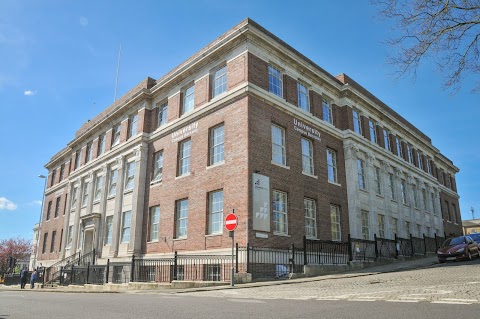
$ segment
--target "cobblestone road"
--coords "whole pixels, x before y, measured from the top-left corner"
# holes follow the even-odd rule
[[[260,287],[254,287],[242,289],[231,289],[188,293],[188,295],[231,298],[268,299],[329,300],[341,300],[354,301],[418,303],[422,302],[456,304],[480,304],[480,258],[473,261],[431,265],[420,269],[415,269],[350,278],[342,278]]]

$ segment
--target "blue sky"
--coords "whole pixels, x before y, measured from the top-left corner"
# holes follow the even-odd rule
[[[471,95],[468,85],[454,97],[441,88],[441,77],[430,64],[424,63],[415,82],[411,78],[396,80],[391,76],[393,69],[384,62],[388,50],[382,43],[392,31],[390,22],[377,20],[375,8],[366,1],[316,1],[288,2],[290,6],[280,5],[281,1],[219,1],[207,0],[185,1],[103,1],[1,0],[0,5],[0,112],[2,120],[0,127],[0,239],[14,237],[31,238],[33,225],[38,221],[44,183],[37,175],[47,173],[44,166],[53,155],[73,139],[76,130],[85,122],[111,104],[113,100],[118,51],[122,43],[122,55],[118,91],[118,95],[122,95],[147,76],[159,78],[207,44],[248,16],[292,46],[332,74],[346,73],[428,135],[435,146],[462,170],[456,175],[463,220],[471,218],[470,207],[474,207],[480,218],[479,179],[479,144],[477,127],[480,116],[479,95]]]

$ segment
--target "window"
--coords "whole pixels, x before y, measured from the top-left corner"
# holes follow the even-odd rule
[[[322,104],[323,120],[328,123],[333,124],[333,115],[332,108],[329,101],[324,98],[322,100]]]
[[[357,159],[358,180],[358,185],[360,189],[366,190],[365,172],[364,165],[364,161],[360,159]]]
[[[407,143],[407,158],[409,163],[413,164],[413,160],[412,147],[411,145]]]
[[[224,160],[224,126],[223,124],[221,125],[211,129],[210,132],[210,165],[212,165],[223,162]]]
[[[336,151],[335,151],[331,149],[327,148],[327,163],[328,177],[328,181],[331,182],[338,183],[337,170],[337,164]]]
[[[414,203],[414,207],[418,209],[419,205],[418,206],[418,201],[417,186],[416,185],[412,185],[412,190]]]
[[[418,167],[423,170],[424,168],[423,162],[422,160],[422,156],[421,152],[417,151],[417,157]]]
[[[53,231],[52,233],[52,237],[50,247],[50,253],[53,253],[55,248],[56,235],[56,231]]]
[[[431,193],[431,200],[432,210],[435,216],[436,215],[437,215],[436,209],[435,206],[435,197],[434,193]]]
[[[402,158],[403,158],[403,150],[402,152],[401,142],[399,138],[397,136],[396,138],[396,145],[397,155]]]
[[[369,220],[368,211],[361,211],[361,217],[362,231],[362,235],[363,239],[368,240],[370,236],[369,233]]]
[[[75,161],[74,168],[77,169],[80,167],[81,152],[81,148],[80,150],[77,150],[75,156]]]
[[[270,92],[280,97],[283,97],[282,89],[283,89],[282,75],[280,71],[275,68],[269,65],[268,70],[269,88],[269,92]]]
[[[395,234],[398,234],[398,219],[392,217],[391,220],[391,228],[392,236],[393,238]]]
[[[380,214],[378,214],[378,236],[381,238],[385,238],[385,216]]]
[[[271,128],[272,132],[272,161],[275,163],[282,165],[286,165],[286,158],[285,135],[285,131],[283,128],[276,125],[272,124]]]
[[[73,225],[70,225],[68,228],[67,243],[66,247],[69,248],[71,247],[73,239]]]
[[[218,234],[222,233],[223,219],[223,189],[218,191],[210,192],[208,200],[209,202],[209,214],[208,218],[209,222],[208,227],[208,234]]]
[[[340,210],[339,206],[335,205],[330,205],[331,225],[332,240],[335,241],[341,241],[341,231],[340,214]]]
[[[310,111],[308,95],[308,90],[305,85],[301,84],[303,83],[298,82],[297,84],[298,96],[298,107],[308,112]]]
[[[215,71],[213,79],[213,87],[212,98],[213,98],[227,91],[227,68],[225,64],[224,66]]]
[[[52,171],[51,175],[51,179],[50,186],[53,186],[55,183],[56,173],[56,169]]]
[[[155,206],[150,208],[150,241],[158,241],[159,235],[159,230],[160,210],[160,206]]]
[[[380,168],[378,167],[374,167],[374,176],[376,192],[377,195],[382,195],[381,179],[381,175]]]
[[[416,228],[417,238],[420,238],[422,235],[421,229],[421,225],[420,224],[416,224]]]
[[[407,200],[406,187],[406,183],[404,179],[401,179],[401,183],[400,184],[401,188],[402,202],[403,204],[407,205]]]
[[[177,201],[176,210],[176,238],[186,238],[187,236],[188,218],[188,199],[185,199]]]
[[[77,187],[74,187],[72,191],[71,202],[71,208],[75,208],[75,206],[77,199]]]
[[[112,243],[113,225],[113,216],[107,216],[106,219],[106,223],[105,240],[105,244],[110,244]]]
[[[371,142],[377,143],[376,123],[371,120],[369,120],[369,126],[370,138]]]
[[[273,193],[273,214],[274,232],[281,234],[288,234],[287,213],[287,194],[283,192],[274,190]]]
[[[103,186],[103,181],[104,177],[102,176],[97,176],[96,181],[95,189],[94,194],[94,201],[96,201],[100,200],[102,190]]]
[[[108,196],[114,196],[116,193],[117,182],[118,176],[118,170],[116,169],[112,170],[111,170],[109,178],[108,192]]]
[[[427,208],[427,202],[426,189],[422,188],[422,199],[424,210],[425,211],[429,210]]]
[[[48,237],[48,233],[45,233],[44,236],[43,244],[42,249],[42,254],[46,253],[47,245]]]
[[[385,149],[389,151],[391,150],[390,144],[389,133],[386,129],[383,129],[384,145]]]
[[[60,207],[60,203],[61,197],[57,197],[56,200],[56,202],[54,214],[54,218],[57,218],[58,216],[59,211]]]
[[[353,121],[354,131],[359,134],[362,135],[361,121],[359,113],[357,110],[353,109],[352,114],[353,112]]]
[[[410,226],[410,222],[409,221],[405,221],[405,229],[407,237],[411,234]]]
[[[163,168],[163,150],[154,154],[154,167],[153,172],[152,181],[160,181],[162,180]]]
[[[189,139],[183,141],[179,143],[179,153],[178,172],[178,176],[180,176],[185,175],[190,173],[190,160],[191,144],[191,140]]]
[[[115,125],[112,130],[112,147],[118,145],[120,142],[121,124],[117,124],[119,125]]]
[[[162,102],[164,103],[160,103],[158,107],[158,116],[157,121],[158,127],[165,125],[167,122],[168,109],[168,105],[167,102]]]
[[[90,141],[88,144],[87,142],[86,149],[86,163],[87,163],[92,160],[92,144]]]
[[[89,182],[84,182],[82,194],[82,207],[83,207],[87,206],[88,200],[88,192]]]
[[[305,138],[301,138],[302,158],[302,173],[310,175],[314,175],[313,153],[313,146],[311,140]]]
[[[426,160],[427,164],[427,170],[430,175],[432,175],[431,162],[431,160],[429,159]]]
[[[392,200],[396,200],[395,191],[394,177],[393,173],[389,173],[389,181],[390,197]]]
[[[457,224],[457,222],[458,224],[457,217],[456,205],[452,203],[453,215],[453,219],[455,224]]]
[[[59,246],[59,251],[61,251],[62,247],[63,233],[64,231],[62,227],[61,232]]]
[[[131,138],[137,135],[138,127],[138,113],[133,115],[132,115],[129,120],[129,125],[128,138]]]
[[[65,194],[64,205],[63,215],[65,215],[65,214],[67,210],[67,206],[68,194],[69,193]]]
[[[126,170],[125,187],[125,191],[127,191],[133,189],[134,187],[135,167],[136,167],[135,162],[128,162],[126,166]]]
[[[185,114],[189,112],[193,111],[194,107],[194,99],[195,87],[196,86],[192,85],[186,89],[184,93],[184,97],[183,102],[181,115]]]
[[[130,241],[130,237],[131,217],[131,211],[127,211],[123,213],[122,228],[121,242],[123,243],[127,243]]]
[[[307,198],[304,198],[304,205],[305,227],[305,234],[307,238],[317,238],[316,212],[316,204],[315,200]]]
[[[101,134],[98,139],[98,154],[97,156],[104,154],[105,150],[105,146],[106,138],[105,134]]]
[[[49,201],[48,203],[47,212],[46,219],[47,221],[50,220],[51,214],[52,201]]]
[[[61,164],[60,171],[60,176],[59,180],[61,181],[63,180],[65,176],[64,177],[65,171],[65,164]]]

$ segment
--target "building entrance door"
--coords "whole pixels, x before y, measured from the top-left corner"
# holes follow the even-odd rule
[[[94,229],[89,229],[91,230],[85,230],[84,234],[83,253],[84,254],[88,253],[92,251],[94,247],[93,248],[94,240]]]

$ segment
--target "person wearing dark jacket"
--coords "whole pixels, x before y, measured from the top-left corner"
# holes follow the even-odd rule
[[[22,271],[21,269],[21,277],[20,275],[21,281],[21,289],[25,289],[25,286],[27,281],[27,277],[28,273],[26,267],[23,267]]]
[[[30,284],[30,288],[33,289],[34,287],[35,282],[37,275],[37,271],[35,268],[31,275]]]

